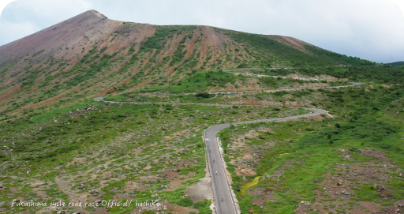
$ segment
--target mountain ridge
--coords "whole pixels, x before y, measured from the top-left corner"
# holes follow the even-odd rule
[[[384,63],[387,65],[395,66],[399,66],[404,65],[404,61],[396,61],[398,62]]]

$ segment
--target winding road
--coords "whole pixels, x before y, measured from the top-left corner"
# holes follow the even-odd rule
[[[219,146],[216,135],[218,132],[230,126],[230,123],[212,126],[203,132],[203,138],[206,144],[206,148],[208,155],[208,163],[211,176],[215,199],[216,214],[238,214],[240,213],[237,202],[235,204],[235,199],[225,173],[224,161]],[[237,125],[251,123],[269,122],[278,121],[285,121],[309,117],[322,114],[329,114],[325,110],[313,108],[303,108],[311,111],[311,113],[281,118],[262,119],[260,120],[240,122],[231,123],[231,125]]]
[[[303,108],[311,111],[311,113],[281,118],[262,119],[260,120],[239,122],[229,123],[213,126],[207,129],[203,133],[203,139],[206,145],[207,156],[208,158],[207,163],[209,167],[215,199],[215,208],[217,214],[240,214],[240,212],[238,204],[230,186],[225,171],[225,163],[223,159],[221,151],[216,134],[220,131],[232,125],[237,125],[251,123],[282,121],[287,121],[301,118],[305,118],[321,114],[325,114],[331,117],[326,110],[311,108]],[[102,96],[93,99],[97,101],[102,101],[110,103],[147,104],[173,104],[169,102],[126,102],[104,101]],[[224,104],[180,103],[175,103],[178,105],[192,105],[215,106],[252,106],[250,105],[230,105]],[[358,86],[362,85],[362,83],[356,82],[351,82],[351,85],[323,87],[326,88],[340,88]],[[301,89],[288,89],[268,90],[264,92],[289,91],[303,90]],[[185,93],[188,94],[196,94],[194,93]]]
[[[231,125],[238,125],[242,124],[266,122],[285,121],[294,120],[294,119],[311,117],[316,115],[325,114],[331,117],[326,110],[311,108],[302,108],[311,111],[311,113],[293,116],[278,118],[263,119],[251,121],[238,122],[222,124],[210,127],[203,132],[203,139],[206,145],[207,157],[208,157],[207,162],[212,179],[212,183],[215,200],[215,208],[217,214],[240,214],[239,207],[234,194],[233,194],[226,175],[225,172],[225,163],[223,159],[220,147],[218,143],[217,133]],[[194,105],[217,106],[224,106],[228,107],[233,106],[252,106],[250,105],[237,105],[215,104],[187,103],[178,103],[181,105]],[[125,102],[103,101],[109,103],[118,103],[141,104],[152,104],[148,102]],[[173,103],[162,102],[153,104],[172,104]]]
[[[216,95],[220,94],[225,95],[235,95],[246,92],[265,92],[270,93],[282,91],[299,91],[309,89],[313,90],[324,89],[336,89],[341,88],[359,86],[363,84],[359,82],[350,82],[349,81],[350,85],[332,86],[311,87],[309,88],[305,87],[297,88],[285,88],[275,89],[265,90],[261,89],[257,90],[256,89],[252,90],[245,90],[241,92],[218,91],[214,92],[209,92],[209,94],[216,94]],[[175,94],[165,93],[140,93],[137,95],[148,96],[169,96],[190,95],[194,95],[198,93],[179,93]]]

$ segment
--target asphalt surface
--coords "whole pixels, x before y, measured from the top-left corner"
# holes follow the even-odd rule
[[[351,85],[333,86],[329,86],[315,87],[309,88],[305,87],[299,88],[290,88],[267,90],[261,90],[263,89],[257,90],[246,90],[242,92],[231,92],[223,91],[213,92],[209,92],[209,94],[216,94],[231,95],[235,95],[246,92],[246,91],[251,92],[257,91],[262,92],[262,91],[270,93],[272,92],[287,91],[297,91],[309,89],[315,90],[322,89],[344,88],[347,87],[359,86],[363,84],[359,82],[348,82],[352,84]],[[163,93],[150,93],[152,94],[145,93],[142,93],[137,95],[148,96],[169,96],[188,95],[194,95],[198,93],[179,93],[175,94]]]
[[[225,128],[229,127],[230,123],[212,126],[203,132],[203,138],[205,142],[208,154],[208,161],[210,173],[212,177],[212,183],[214,192],[215,200],[215,205],[217,214],[236,214],[241,213],[236,208],[231,192],[225,172],[224,166],[222,162],[222,158],[216,136],[217,133]],[[303,108],[311,111],[312,113],[282,118],[278,118],[264,119],[252,121],[239,122],[231,123],[233,125],[237,125],[251,123],[269,122],[278,121],[286,121],[295,119],[308,117],[321,114],[328,114],[327,111],[319,109],[313,108]]]

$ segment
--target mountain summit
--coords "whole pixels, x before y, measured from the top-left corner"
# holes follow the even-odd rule
[[[77,16],[57,24],[33,34],[19,40],[10,43],[0,47],[0,64],[6,63],[9,61],[14,61],[24,57],[28,59],[35,55],[35,57],[41,56],[46,57],[51,57],[59,59],[65,58],[69,60],[76,58],[81,55],[82,49],[77,47],[94,46],[98,42],[107,34],[112,32],[116,26],[120,25],[122,23],[114,21],[108,19],[103,15],[94,10],[90,10]],[[77,49],[72,49],[74,47]]]

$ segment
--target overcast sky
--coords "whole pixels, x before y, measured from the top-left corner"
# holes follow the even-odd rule
[[[171,25],[176,24],[188,24],[207,25],[246,32],[273,35],[280,35],[291,36],[332,51],[377,62],[383,62],[404,61],[404,14],[400,7],[404,7],[404,0],[246,0],[205,0],[201,1],[191,0],[13,0],[0,0],[0,6],[9,2],[2,11],[0,19],[0,46],[31,34],[91,9],[95,9],[109,18],[116,20],[143,23]]]

